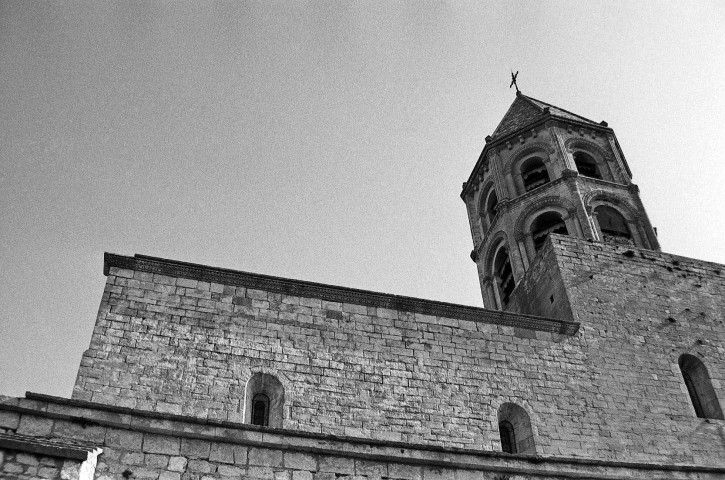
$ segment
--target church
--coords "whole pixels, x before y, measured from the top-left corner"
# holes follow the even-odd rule
[[[205,480],[218,479],[300,480],[705,479],[725,478],[725,420],[721,404],[725,391],[725,266],[662,252],[613,129],[604,121],[596,122],[518,92],[514,101],[486,142],[460,192],[468,214],[475,262],[485,309],[224,269],[149,256],[105,254],[103,270],[107,280],[90,344],[83,355],[71,399],[33,393],[0,401],[0,478]]]

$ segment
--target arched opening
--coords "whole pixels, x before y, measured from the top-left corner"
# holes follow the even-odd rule
[[[609,243],[628,244],[632,244],[632,236],[628,226],[627,222],[621,213],[612,207],[604,205],[600,205],[594,209],[595,216],[599,225],[603,238],[602,240]]]
[[[253,425],[264,426],[269,426],[269,406],[270,402],[269,397],[265,394],[256,394],[253,399],[252,404],[252,409],[251,422]]]
[[[507,249],[503,246],[501,246],[494,257],[493,266],[493,276],[495,280],[495,284],[498,286],[502,307],[506,306],[515,287],[515,283],[511,264]]]
[[[497,213],[496,208],[498,204],[498,200],[497,195],[495,189],[492,188],[488,194],[485,203],[485,210],[487,219],[489,225],[491,225]]]
[[[500,433],[502,451],[509,453],[536,454],[533,432],[528,414],[522,407],[512,403],[504,403],[498,410],[499,433]]]
[[[717,419],[721,420],[725,419],[714,389],[710,380],[709,375],[705,366],[697,357],[687,354],[683,354],[679,359],[678,363],[692,403],[697,417],[702,418]]]
[[[281,429],[283,422],[284,389],[281,383],[275,376],[260,372],[253,375],[247,383],[245,394],[245,423],[261,426],[267,426]]]
[[[603,179],[601,173],[596,161],[589,155],[583,152],[576,152],[574,155],[574,160],[577,170],[581,175],[592,178]]]
[[[550,233],[569,235],[564,221],[560,213],[553,211],[549,211],[538,216],[531,225],[531,231],[534,244],[536,250],[540,249],[546,239]]]
[[[505,420],[499,423],[500,438],[502,451],[506,453],[517,453],[516,448],[515,434],[514,432],[513,425],[509,421]]]
[[[524,162],[521,167],[521,175],[523,182],[524,188],[526,192],[530,191],[538,187],[550,182],[549,174],[542,159],[538,157],[532,157]]]

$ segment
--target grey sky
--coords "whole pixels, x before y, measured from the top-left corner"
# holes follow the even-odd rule
[[[508,87],[510,68],[520,71],[520,88],[527,94],[595,120],[606,120],[616,132],[665,251],[725,263],[723,206],[725,97],[720,90],[725,82],[725,8],[721,2],[460,2],[28,2],[0,2],[0,296],[0,393],[19,395],[27,390],[69,397],[82,351],[87,348],[103,288],[102,253],[143,254],[268,274],[481,306],[475,267],[468,256],[472,246],[460,190],[485,142],[515,97]]]

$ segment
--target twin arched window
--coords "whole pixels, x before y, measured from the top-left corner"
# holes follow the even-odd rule
[[[245,395],[245,422],[254,425],[281,428],[283,423],[284,388],[278,379],[272,375],[260,372],[253,375],[247,383]]]

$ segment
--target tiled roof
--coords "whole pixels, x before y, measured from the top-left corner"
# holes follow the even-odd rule
[[[555,106],[539,100],[537,100],[522,94],[518,94],[516,98],[492,135],[494,138],[506,135],[515,131],[540,118],[544,112],[545,107],[549,109],[549,113],[553,116],[569,120],[588,123],[595,125],[599,125],[598,123]]]

